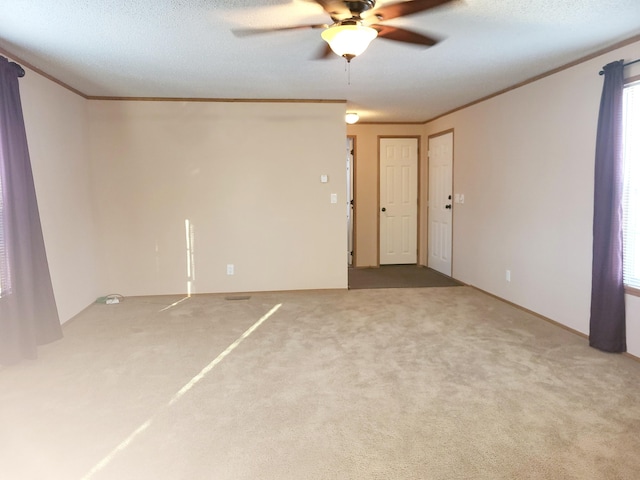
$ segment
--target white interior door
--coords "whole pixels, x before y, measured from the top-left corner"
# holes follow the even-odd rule
[[[418,204],[417,189],[417,162],[418,142],[417,138],[385,138],[380,140],[380,203],[379,207],[380,229],[379,256],[381,265],[388,264],[417,264],[417,208]]]
[[[453,132],[447,133],[429,138],[428,145],[429,167],[428,236],[428,267],[450,276],[452,272],[452,230],[453,186],[452,177],[453,155]]]

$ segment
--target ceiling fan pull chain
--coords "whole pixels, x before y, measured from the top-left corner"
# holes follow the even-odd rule
[[[345,58],[345,70],[347,74],[348,84],[349,85],[351,85],[350,72],[350,67],[351,63]]]

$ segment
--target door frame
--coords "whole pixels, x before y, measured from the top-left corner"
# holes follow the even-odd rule
[[[436,138],[451,133],[452,135],[452,148],[451,171],[451,187],[452,197],[451,201],[453,207],[455,196],[455,177],[454,173],[455,157],[455,135],[454,128],[450,128],[433,134],[428,135],[426,147],[427,149],[427,163],[426,168],[428,177],[430,170],[429,142],[432,138]],[[451,278],[453,278],[454,254],[453,243],[454,245],[454,224],[455,208],[452,208],[451,215]],[[429,260],[429,217],[429,209],[427,204],[425,218],[426,226],[426,234],[425,238],[426,242],[426,265],[428,268]],[[429,186],[429,178],[427,178],[427,200],[428,202],[429,194],[428,190]]]
[[[347,135],[347,141],[352,139],[353,145],[352,161],[350,170],[351,176],[351,199],[346,200],[353,202],[351,206],[351,218],[352,230],[351,234],[352,240],[351,267],[356,267],[357,263],[356,261],[357,255],[357,135]]]
[[[376,201],[377,209],[377,234],[376,238],[377,262],[377,267],[380,267],[380,205],[380,152],[380,140],[383,139],[405,138],[417,140],[417,160],[416,158],[417,166],[416,174],[417,190],[416,239],[417,252],[416,253],[416,264],[419,264],[421,249],[420,245],[421,211],[421,135],[377,135],[377,156],[376,160],[377,178],[377,197]]]

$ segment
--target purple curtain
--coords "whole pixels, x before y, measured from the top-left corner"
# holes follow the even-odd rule
[[[595,165],[592,281],[590,328],[589,342],[591,346],[607,352],[626,352],[625,300],[624,295],[622,252],[622,216],[623,162],[622,154],[624,66],[623,61],[617,61],[604,66],[605,77],[600,106],[597,131]]]
[[[0,176],[2,196],[0,226],[4,245],[3,268],[6,275],[0,299],[0,364],[10,364],[37,356],[37,345],[61,338],[62,334],[54,297],[46,255],[28,149],[18,84],[19,66],[0,56]]]

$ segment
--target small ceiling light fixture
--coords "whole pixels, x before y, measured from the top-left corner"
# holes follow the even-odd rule
[[[321,33],[321,37],[328,43],[330,47],[336,54],[345,58],[349,62],[355,57],[363,53],[373,39],[377,37],[378,33],[374,28],[363,25],[355,21],[345,21],[340,24],[334,25],[326,29]]]
[[[345,116],[345,120],[347,124],[354,124],[358,122],[359,121],[359,117],[358,113],[352,112],[347,112]]]

